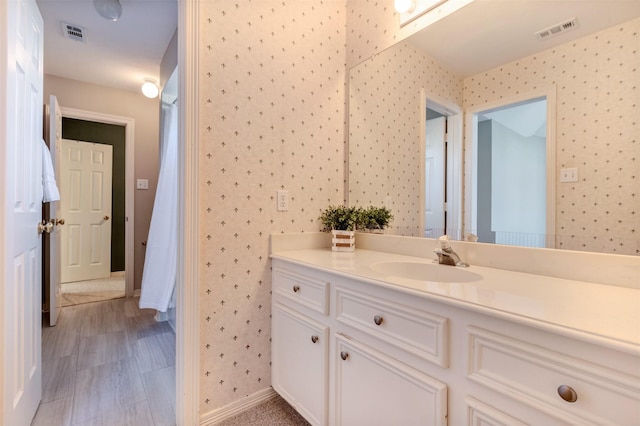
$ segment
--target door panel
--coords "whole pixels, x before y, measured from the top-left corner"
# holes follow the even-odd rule
[[[111,270],[111,223],[112,147],[108,145],[67,140],[63,139],[61,161],[61,214],[65,219],[67,224],[61,231],[61,279],[63,283],[109,277]]]
[[[0,7],[0,43],[6,44],[9,61],[6,74],[2,73],[1,99],[6,101],[6,106],[0,109],[6,116],[6,126],[0,126],[2,137],[2,175],[0,179],[2,196],[3,244],[0,271],[4,272],[3,281],[4,303],[2,316],[4,359],[3,417],[0,422],[9,425],[29,425],[41,399],[41,321],[42,257],[41,236],[38,231],[38,225],[42,218],[42,41],[43,22],[34,0],[3,1]],[[4,115],[0,121],[5,123]]]
[[[427,120],[426,133],[425,166],[425,236],[431,238],[436,238],[445,233],[445,146],[446,118],[443,117]]]

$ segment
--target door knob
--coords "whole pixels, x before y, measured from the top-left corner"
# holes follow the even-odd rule
[[[55,225],[64,225],[65,223],[65,219],[55,219]]]
[[[38,232],[39,234],[46,233],[51,233],[53,226],[52,222],[48,222],[43,220],[44,221],[39,222],[38,225]]]
[[[103,220],[108,221],[110,217],[107,215],[106,214],[103,218]]]

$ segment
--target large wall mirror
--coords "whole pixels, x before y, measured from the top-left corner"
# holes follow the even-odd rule
[[[348,200],[351,205],[387,205],[395,216],[390,233],[433,238],[444,232],[460,240],[471,233],[488,242],[634,255],[640,255],[640,128],[638,123],[640,98],[640,2],[633,0],[608,1],[532,0],[507,1],[476,0],[461,9],[361,63],[349,70],[349,141]],[[488,133],[500,138],[491,143],[480,142]],[[521,227],[520,235],[513,236],[511,227]],[[477,215],[493,204],[493,212]],[[501,220],[505,230],[494,229]],[[485,229],[478,228],[478,221],[485,223]],[[531,231],[536,225],[545,231]],[[439,209],[447,211],[442,220]]]

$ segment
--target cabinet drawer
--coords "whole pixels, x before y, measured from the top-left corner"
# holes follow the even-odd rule
[[[307,276],[283,269],[276,269],[273,273],[273,292],[322,314],[327,315],[329,310],[328,297],[328,293],[329,283],[313,277]]]
[[[364,296],[360,293],[354,293],[339,287],[336,291],[336,316],[338,321],[372,335],[384,341],[424,359],[443,367],[448,367],[448,322],[447,318],[375,298]]]
[[[569,424],[628,425],[640,425],[640,381],[635,377],[595,364],[539,346],[470,326],[468,331],[470,352],[469,371],[469,378],[474,381],[531,406]],[[561,397],[559,389],[562,386],[570,387],[578,398],[573,402],[568,402]],[[569,399],[569,389],[565,388],[565,397]]]

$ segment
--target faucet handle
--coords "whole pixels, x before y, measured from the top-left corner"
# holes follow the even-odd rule
[[[443,235],[438,238],[438,241],[441,249],[450,249],[450,239],[448,235]]]

